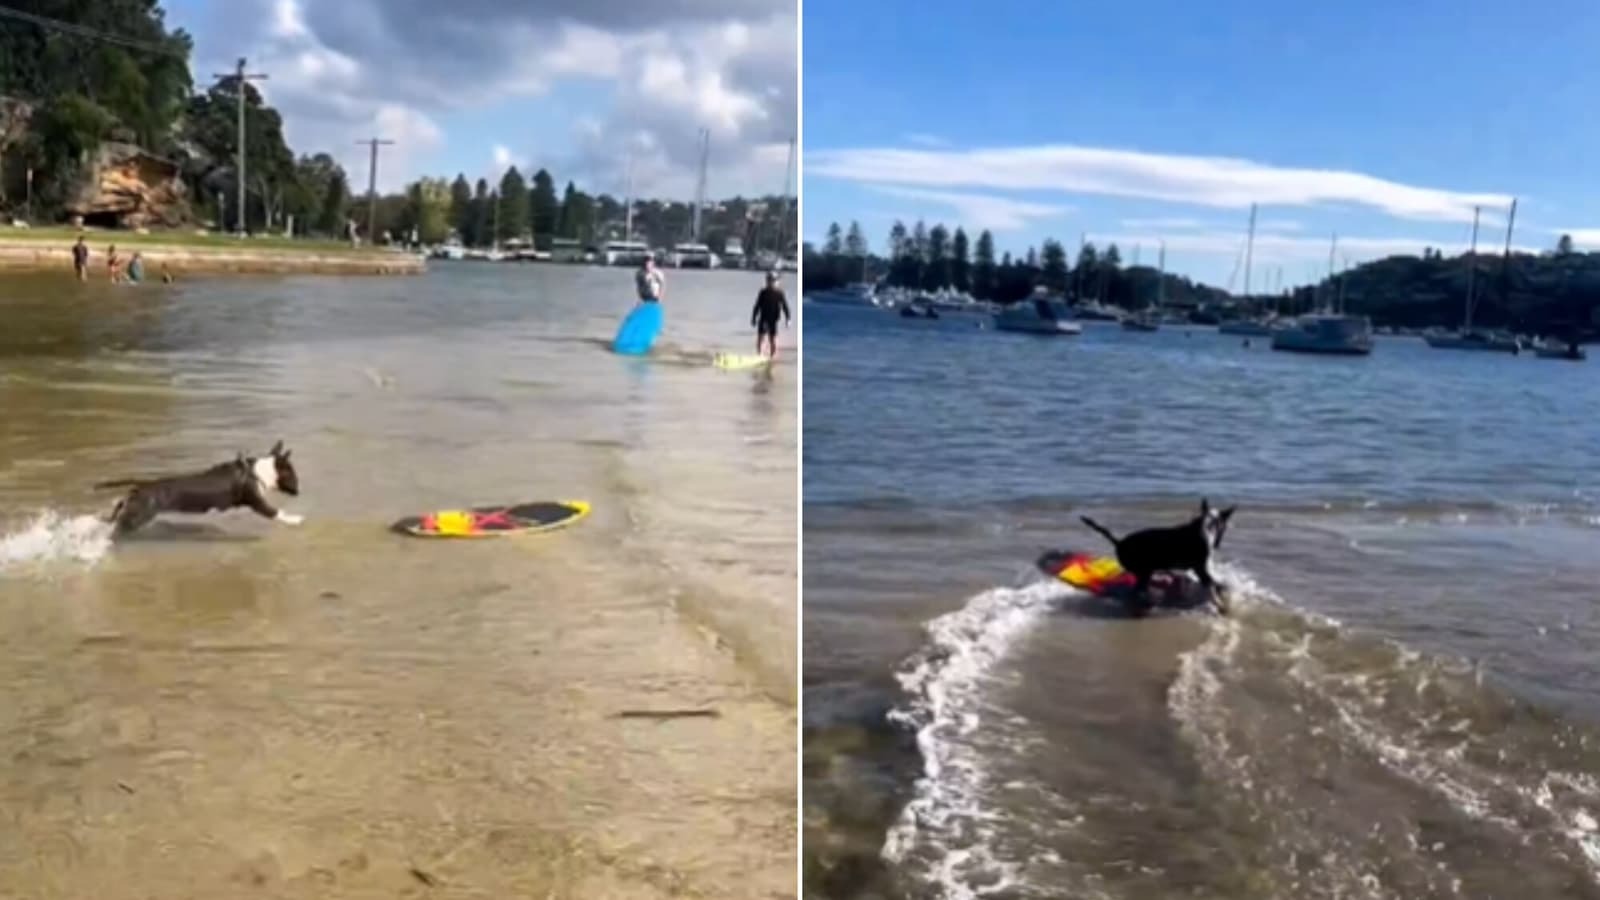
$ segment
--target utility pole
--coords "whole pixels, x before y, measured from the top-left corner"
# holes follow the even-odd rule
[[[377,238],[374,232],[375,226],[376,204],[376,177],[378,158],[378,146],[394,145],[394,141],[374,137],[367,140],[355,142],[359,145],[370,146],[369,180],[369,189],[368,193],[369,207],[367,241],[375,247]]]
[[[246,73],[246,59],[242,57],[238,59],[236,73],[220,73],[215,76],[221,78],[232,77],[236,79],[237,102],[237,132],[238,148],[236,168],[237,172],[238,209],[236,215],[236,226],[238,234],[243,237],[246,232],[246,133],[245,122],[246,100],[245,86],[248,80],[267,80],[268,76],[263,73]]]

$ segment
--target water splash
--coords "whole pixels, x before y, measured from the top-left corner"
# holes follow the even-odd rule
[[[111,547],[112,525],[101,518],[89,515],[66,517],[47,509],[21,529],[0,534],[0,572],[29,564],[58,561],[74,561],[92,565],[108,553]]]

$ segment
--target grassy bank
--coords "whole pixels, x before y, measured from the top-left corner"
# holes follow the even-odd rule
[[[71,249],[81,233],[91,250],[91,277],[104,277],[108,246],[115,245],[124,259],[135,250],[143,254],[147,279],[159,278],[163,264],[173,273],[250,274],[260,273],[417,274],[425,270],[424,262],[416,256],[383,248],[354,247],[342,242],[273,236],[240,238],[229,235],[191,231],[133,232],[54,227],[0,230],[0,270],[71,270]]]

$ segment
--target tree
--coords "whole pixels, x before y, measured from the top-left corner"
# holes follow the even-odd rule
[[[928,235],[928,252],[923,287],[928,290],[942,290],[950,285],[949,232],[943,224],[933,226]]]
[[[981,232],[976,247],[975,256],[973,292],[976,297],[987,300],[993,297],[996,275],[996,263],[994,253],[994,242],[991,232],[987,229]]]
[[[464,243],[470,246],[482,246],[492,243],[494,239],[493,230],[493,206],[495,199],[490,195],[487,180],[481,177],[476,184],[472,207],[473,213],[470,236],[463,236]]]
[[[321,201],[315,227],[317,231],[326,235],[342,237],[349,213],[349,195],[345,174],[341,168],[331,175]]]
[[[853,258],[865,258],[868,254],[868,245],[858,222],[852,221],[844,245],[845,254]]]
[[[1030,246],[1027,252],[1025,266],[1032,271],[1038,269],[1038,253],[1035,247]]]
[[[185,130],[192,142],[206,158],[204,182],[218,188],[225,188],[224,201],[237,205],[236,195],[232,188],[236,174],[238,142],[237,117],[238,108],[237,77],[230,75],[219,78],[207,91],[191,98],[185,120]],[[254,217],[249,209],[242,211],[229,207],[229,221],[247,228],[252,221],[266,221],[272,211],[268,196],[258,185],[280,186],[294,177],[295,160],[283,137],[281,115],[265,104],[259,91],[247,81],[244,87],[246,111],[246,168],[262,210],[262,216]]]
[[[844,253],[842,232],[839,223],[835,222],[830,224],[827,230],[823,253],[825,256],[836,257]]]
[[[451,185],[450,223],[460,240],[465,243],[472,224],[473,211],[473,197],[471,184],[465,179],[464,174],[459,174]]]
[[[285,186],[283,214],[294,216],[297,232],[306,233],[319,230],[322,217],[322,206],[328,193],[330,183],[336,175],[343,177],[343,168],[328,153],[319,153],[312,156],[303,156],[296,162],[293,176]]]
[[[526,181],[514,165],[507,170],[500,183],[498,210],[491,210],[491,222],[498,216],[498,228],[495,232],[495,240],[506,241],[526,236],[529,205]]]
[[[968,238],[962,228],[957,227],[952,240],[951,261],[951,282],[956,289],[965,292],[970,292],[972,288],[970,275],[971,271],[971,264]]]
[[[891,228],[889,240],[890,252],[890,260],[897,260],[907,253],[908,234],[903,222],[897,220]]]
[[[423,178],[410,186],[407,193],[408,211],[404,225],[416,228],[419,242],[426,244],[436,244],[444,241],[449,232],[452,197],[451,185],[442,178]]]
[[[531,232],[536,240],[542,236],[546,237],[556,235],[560,216],[560,203],[557,197],[553,179],[548,171],[541,169],[534,176],[532,189],[529,199],[529,223]]]
[[[1556,249],[1556,255],[1561,256],[1570,256],[1574,251],[1574,245],[1573,240],[1570,234],[1562,234],[1558,241]]]
[[[1068,271],[1066,255],[1062,243],[1053,239],[1046,239],[1043,244],[1042,261],[1042,281],[1051,291],[1064,292],[1066,288]]]
[[[1104,267],[1112,273],[1116,273],[1120,269],[1121,259],[1119,251],[1115,243],[1110,243],[1107,248],[1103,260]]]
[[[576,190],[570,181],[562,207],[561,216],[563,234],[586,245],[594,240],[597,226],[597,219],[594,199],[584,192]]]
[[[0,94],[20,98],[46,108],[69,96],[94,104],[134,141],[160,154],[170,148],[173,123],[180,117],[192,88],[188,63],[193,41],[183,29],[168,30],[159,4],[150,0],[106,0],[44,3],[36,1],[20,3],[20,10],[57,18],[74,25],[154,45],[160,53],[108,41],[95,41],[10,20],[0,28]]]

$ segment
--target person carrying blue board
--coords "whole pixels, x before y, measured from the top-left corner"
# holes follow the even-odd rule
[[[764,339],[770,349],[769,358],[775,359],[777,351],[776,346],[776,337],[780,313],[787,323],[790,319],[790,313],[784,293],[779,285],[779,274],[774,271],[769,271],[766,276],[765,287],[758,293],[751,315],[751,325],[757,329],[756,354],[761,354]]]
[[[656,267],[653,253],[647,253],[641,267],[635,274],[636,287],[640,301],[623,321],[613,342],[613,351],[625,355],[641,355],[649,351],[661,328],[662,323],[661,302],[664,295],[665,275]]]

